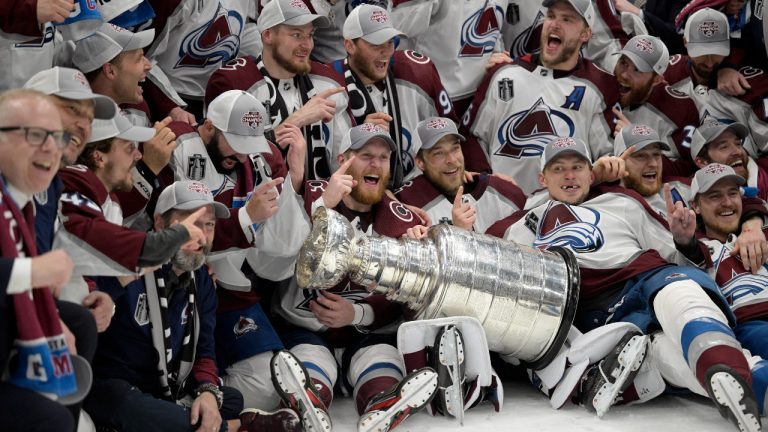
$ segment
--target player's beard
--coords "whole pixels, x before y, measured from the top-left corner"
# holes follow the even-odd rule
[[[221,174],[228,175],[234,172],[242,162],[231,156],[224,156],[219,149],[218,140],[218,133],[206,147],[207,152],[215,169]],[[226,159],[237,162],[230,168],[225,168],[222,162]]]
[[[205,244],[201,252],[189,252],[181,250],[178,250],[171,260],[172,266],[185,272],[194,271],[201,267],[205,261],[206,256],[210,253],[211,248],[211,244]]]
[[[657,175],[654,183],[652,186],[643,182],[641,175],[631,173],[627,176],[623,178],[623,182],[626,188],[634,190],[644,197],[649,197],[659,193],[662,185],[661,177],[657,169]]]
[[[303,63],[293,60],[285,56],[276,48],[272,48],[272,55],[275,61],[279,65],[284,69],[289,72],[294,74],[301,75],[307,74],[311,70],[311,66],[309,62]]]
[[[130,192],[133,188],[133,179],[131,174],[131,170],[135,167],[135,163],[131,165],[131,166],[127,174],[122,178],[118,181],[112,185],[110,192]],[[112,172],[114,169],[114,163],[108,160],[104,168],[106,172]]]
[[[629,93],[624,94],[620,96],[620,103],[622,107],[628,107],[634,105],[638,105],[644,103],[649,96],[653,85],[653,79],[649,79],[647,83],[639,88],[631,89]]]
[[[580,47],[578,39],[570,41],[563,39],[561,41],[561,45],[559,53],[555,54],[553,58],[548,58],[548,54],[546,52],[546,46],[548,37],[542,32],[541,41],[540,43],[541,47],[540,57],[542,65],[549,68],[556,68],[566,62],[574,56],[578,54]]]
[[[387,188],[390,177],[389,168],[388,165],[386,169],[370,169],[363,172],[357,172],[351,168],[347,172],[352,175],[353,179],[357,181],[357,185],[351,191],[350,196],[358,202],[365,205],[373,205],[379,203],[382,199]],[[364,175],[379,175],[379,181],[376,190],[363,189],[364,185]]]
[[[460,166],[456,178],[448,180],[441,174],[435,174],[430,170],[423,171],[425,176],[438,190],[448,196],[455,196],[458,188],[464,184],[465,170],[464,166]]]
[[[717,68],[713,68],[708,70],[699,65],[694,63],[690,63],[692,68],[701,79],[705,82],[710,82],[716,69]]]
[[[378,82],[386,78],[388,70],[388,68],[379,74],[379,73],[374,66],[374,61],[368,61],[365,59],[357,57],[350,57],[353,69],[357,75],[374,83]]]

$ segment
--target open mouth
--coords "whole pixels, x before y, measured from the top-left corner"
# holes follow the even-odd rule
[[[364,175],[363,178],[364,184],[372,186],[377,186],[379,183],[379,176],[377,175]]]
[[[36,168],[40,170],[48,172],[52,169],[54,165],[52,163],[48,162],[32,162],[32,165]]]
[[[444,171],[443,174],[447,176],[454,176],[458,174],[460,169],[456,168],[455,169],[447,171]]]
[[[547,49],[550,50],[555,50],[559,48],[562,44],[562,39],[557,35],[553,34],[549,34],[547,38]]]
[[[563,185],[565,186],[561,186],[561,190],[568,192],[571,192],[576,191],[580,189],[580,186],[576,185]]]
[[[643,180],[648,181],[655,181],[657,177],[657,172],[655,171],[650,171],[642,174],[642,176]]]

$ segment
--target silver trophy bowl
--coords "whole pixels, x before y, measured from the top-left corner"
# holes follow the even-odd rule
[[[562,248],[543,250],[441,224],[431,227],[426,238],[419,240],[367,236],[354,229],[346,218],[331,209],[319,208],[313,216],[313,229],[301,248],[297,264],[297,282],[300,288],[326,289],[337,285],[347,273],[352,281],[384,294],[391,300],[406,304],[420,318],[429,319],[447,316],[472,316],[482,323],[491,350],[518,359],[534,370],[546,366],[558,352],[567,335],[574,318],[579,290],[579,272],[575,258],[569,250]]]

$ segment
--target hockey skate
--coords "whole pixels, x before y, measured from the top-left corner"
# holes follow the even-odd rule
[[[293,354],[286,350],[281,350],[273,356],[270,365],[273,383],[284,404],[295,411],[298,415],[304,430],[308,432],[325,432],[331,430],[331,419],[324,404],[315,390],[304,366]]]
[[[425,407],[431,400],[437,390],[437,373],[430,368],[421,368],[408,375],[398,384],[390,390],[381,393],[373,398],[368,404],[364,413],[358,421],[358,432],[385,432],[394,428],[405,420],[410,415]]]
[[[743,432],[756,432],[762,430],[756,398],[750,385],[739,375],[726,365],[719,364],[711,367],[707,370],[705,383],[707,392],[723,417],[730,420]]]
[[[243,410],[240,414],[241,425],[237,432],[285,431],[286,432],[302,432],[303,428],[297,413],[290,409],[284,408],[271,412],[267,412],[252,408]]]
[[[447,325],[438,330],[432,350],[431,366],[437,371],[438,381],[438,387],[435,397],[435,407],[438,412],[444,415],[450,415],[459,419],[463,426],[464,408],[465,363],[463,335],[455,325]]]
[[[585,373],[578,391],[580,404],[589,410],[596,413],[598,417],[602,417],[615,402],[619,394],[629,386],[640,368],[646,356],[649,337],[638,332],[629,332],[619,341],[613,351],[598,363],[590,367]]]

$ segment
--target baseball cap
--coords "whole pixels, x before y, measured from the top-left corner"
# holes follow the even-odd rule
[[[393,27],[391,20],[386,10],[378,6],[366,4],[362,4],[351,11],[344,23],[343,28],[343,37],[346,39],[353,39],[362,38],[366,41],[374,45],[379,45],[387,42],[397,36],[404,36],[404,34]]]
[[[661,140],[657,132],[649,126],[641,124],[629,124],[621,129],[620,133],[616,136],[614,142],[615,154],[620,154],[629,147],[635,145],[635,152],[639,152],[649,145],[658,143],[662,150],[670,150],[668,144]]]
[[[684,37],[687,42],[687,52],[690,57],[697,57],[705,55],[715,55],[728,56],[730,52],[729,25],[727,17],[721,12],[708,8],[704,8],[692,14],[688,19],[684,28]]]
[[[62,98],[74,100],[85,100],[92,99],[95,104],[95,118],[100,119],[112,119],[117,111],[115,103],[109,97],[92,92],[90,85],[84,75],[80,70],[56,66],[39,72],[34,75],[25,83],[24,88],[37,90],[48,95],[54,95]]]
[[[164,189],[159,196],[155,208],[155,214],[163,214],[172,209],[183,210],[194,210],[207,205],[213,205],[216,218],[227,218],[231,215],[229,209],[222,203],[215,201],[212,194],[206,185],[197,181],[184,180],[175,182]]]
[[[591,0],[544,0],[541,5],[548,8],[553,5],[559,1],[563,1],[569,3],[585,20],[590,28],[592,28],[594,23],[595,12],[594,7]]]
[[[118,111],[114,117],[108,120],[98,119],[94,120],[91,137],[89,142],[95,142],[111,138],[119,138],[131,141],[142,142],[148,141],[154,137],[156,132],[154,128],[135,126],[131,122],[122,112]]]
[[[556,137],[545,146],[541,158],[541,171],[543,171],[548,164],[556,158],[568,154],[573,154],[579,156],[589,162],[590,166],[592,163],[589,151],[583,141],[577,138],[569,137]]]
[[[301,0],[270,0],[263,8],[257,20],[257,25],[260,32],[264,31],[280,24],[284,24],[294,26],[299,26],[314,22],[316,27],[328,27],[330,24],[330,20],[324,16],[312,13],[307,5]]]
[[[660,75],[664,73],[669,63],[669,52],[666,46],[659,38],[648,35],[639,35],[630,39],[620,51],[613,55],[625,55],[632,61],[638,71],[643,72],[654,72]]]
[[[728,123],[724,123],[712,117],[708,117],[703,120],[701,125],[694,130],[691,142],[691,156],[694,158],[698,156],[706,145],[718,138],[723,132],[729,129],[741,140],[749,135],[749,131],[746,126],[738,122]]]
[[[359,150],[371,140],[375,138],[380,138],[386,141],[389,145],[392,151],[396,150],[396,145],[387,131],[376,125],[371,123],[364,123],[349,129],[342,139],[339,149],[339,154],[342,154],[348,150]]]
[[[451,119],[440,117],[430,117],[418,123],[416,130],[421,143],[420,149],[427,150],[433,147],[439,140],[448,135],[454,135],[461,141],[465,141],[464,137],[458,133],[455,123]]]
[[[135,33],[110,23],[104,23],[96,33],[76,43],[72,61],[77,68],[86,73],[97,69],[123,52],[130,51],[149,46],[154,38],[155,30],[151,29]]]
[[[262,103],[251,94],[241,90],[229,90],[216,97],[209,105],[207,111],[207,118],[212,122],[214,126],[222,132],[232,149],[241,154],[268,153],[270,149],[264,134],[265,123],[270,119]]]
[[[736,181],[738,185],[742,186],[745,182],[744,178],[735,173],[734,169],[730,166],[717,163],[712,163],[698,170],[695,174],[691,184],[691,197],[695,197],[697,194],[706,192],[719,181],[725,179],[730,179]]]

